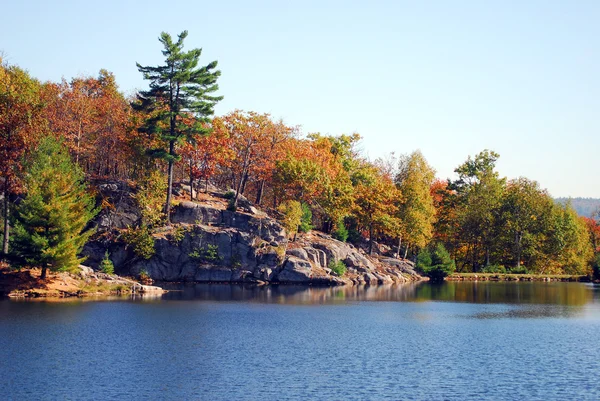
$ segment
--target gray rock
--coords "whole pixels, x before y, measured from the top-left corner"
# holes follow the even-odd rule
[[[312,270],[310,262],[298,258],[291,255],[286,261],[283,268],[277,276],[277,281],[285,283],[309,283],[311,280]]]

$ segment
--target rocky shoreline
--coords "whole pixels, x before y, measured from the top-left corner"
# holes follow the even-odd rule
[[[404,283],[424,279],[416,273],[412,262],[380,255],[370,256],[363,250],[318,231],[298,234],[296,241],[290,241],[284,229],[277,221],[242,198],[236,212],[227,210],[227,203],[222,191],[214,190],[198,201],[180,200],[173,209],[171,219],[173,224],[153,234],[154,254],[148,260],[136,255],[131,245],[124,242],[119,236],[119,232],[139,222],[139,213],[136,209],[132,191],[124,183],[98,185],[103,197],[115,207],[103,211],[97,219],[98,237],[84,247],[83,254],[87,257],[86,264],[97,269],[107,250],[117,273],[123,276],[139,277],[146,276],[156,281],[169,282],[284,284],[300,284],[333,286],[338,285],[381,284]],[[347,269],[343,275],[332,270],[331,265],[341,261]]]

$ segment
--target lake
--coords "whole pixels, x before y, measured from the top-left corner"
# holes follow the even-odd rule
[[[77,299],[53,302],[0,300],[0,393],[3,400],[105,399],[250,400],[361,399],[453,400],[512,399],[542,400],[555,399],[600,399],[600,346],[600,287],[592,284],[523,282],[451,282],[440,285],[421,283],[399,286],[324,288],[285,286],[249,287],[230,285],[209,285],[171,286],[176,290],[157,298],[123,299],[95,301]]]

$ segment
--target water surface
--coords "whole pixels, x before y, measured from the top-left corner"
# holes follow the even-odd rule
[[[59,302],[30,302],[0,301],[0,393],[3,399],[207,399],[211,400],[258,399],[452,399],[599,399],[600,352],[596,341],[600,330],[600,295],[595,285],[578,283],[489,283],[458,282],[435,286],[426,283],[398,286],[323,288],[283,286],[255,287],[220,285],[185,286],[162,297],[98,302],[75,300]]]

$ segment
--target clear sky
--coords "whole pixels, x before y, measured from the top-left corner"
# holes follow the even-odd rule
[[[0,49],[9,63],[20,65],[40,80],[56,80],[81,75],[96,75],[102,67],[114,73],[122,91],[128,93],[147,86],[134,64],[157,65],[163,61],[158,36],[162,30],[175,35],[187,28],[186,48],[203,47],[203,63],[218,60],[222,76],[219,83],[224,100],[215,108],[218,115],[237,109],[267,112],[289,124],[302,126],[302,131],[336,135],[357,132],[363,136],[362,149],[371,160],[393,151],[399,154],[420,149],[441,178],[454,177],[453,170],[469,156],[487,148],[499,152],[498,172],[512,179],[522,175],[536,180],[554,196],[600,197],[598,158],[600,150],[600,1],[517,0],[453,1],[235,1],[28,1],[3,1],[0,29]]]

